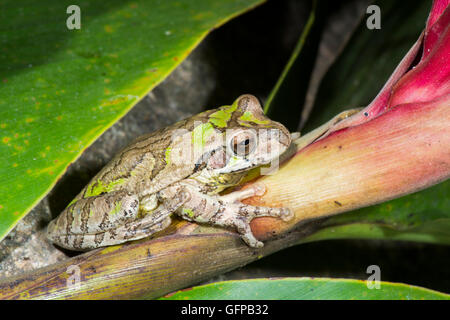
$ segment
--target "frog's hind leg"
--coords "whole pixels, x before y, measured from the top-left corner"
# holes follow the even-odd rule
[[[141,219],[136,220],[125,224],[114,231],[116,231],[121,233],[125,241],[137,240],[149,236],[158,231],[165,229],[171,222],[170,215],[183,205],[187,201],[189,200],[190,195],[186,191],[182,190],[171,199],[166,200],[155,210],[149,213]]]
[[[83,235],[83,242],[77,242],[82,244],[74,249],[85,250],[93,249],[95,248],[120,244],[129,241],[141,239],[149,236],[168,227],[171,223],[171,217],[167,216],[166,218],[156,223],[146,226],[148,227],[141,228],[141,223],[130,223],[111,230],[95,234],[89,234]]]
[[[51,221],[47,228],[47,234],[49,239],[59,244],[62,240],[68,245],[70,241],[68,235],[94,234],[112,229],[128,221],[135,219],[138,213],[139,203],[138,197],[125,191],[116,191],[111,193],[80,199],[67,207],[55,220]]]
[[[136,240],[147,237],[156,232],[164,229],[171,224],[171,220],[170,215],[187,201],[189,196],[186,192],[180,192],[177,196],[162,203],[158,208],[141,218],[135,219],[127,222],[114,228],[101,232],[86,234],[75,235],[70,239],[74,240],[70,244],[58,243],[62,246],[72,249],[83,250],[87,250],[105,246],[114,245],[129,241]]]

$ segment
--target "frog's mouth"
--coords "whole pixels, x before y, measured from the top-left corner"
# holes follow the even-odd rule
[[[222,168],[214,170],[216,174],[220,175],[221,174],[236,174],[248,172],[250,170],[259,167],[263,167],[274,164],[276,165],[279,163],[280,157],[284,151],[273,155],[267,156],[262,156],[253,158],[249,157],[239,157],[235,155],[232,155],[227,158],[227,164]]]

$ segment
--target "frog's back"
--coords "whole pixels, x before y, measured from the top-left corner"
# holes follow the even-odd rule
[[[133,142],[122,150],[99,172],[96,175],[74,200],[95,196],[113,191],[126,190],[131,194],[144,195],[155,193],[175,182],[182,179],[188,174],[190,165],[186,163],[182,168],[171,168],[167,162],[166,153],[172,142],[172,132],[177,129],[185,128],[191,120],[187,119],[176,123],[173,125],[139,137]]]

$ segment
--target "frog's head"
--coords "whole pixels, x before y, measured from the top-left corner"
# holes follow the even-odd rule
[[[223,127],[223,144],[221,151],[212,156],[208,162],[208,168],[213,175],[219,175],[244,172],[256,167],[268,164],[279,157],[289,146],[291,142],[291,136],[288,130],[281,124],[271,120],[265,116],[261,105],[256,97],[247,94],[239,97],[232,105],[219,108],[217,111],[209,115],[209,121],[217,128]]]

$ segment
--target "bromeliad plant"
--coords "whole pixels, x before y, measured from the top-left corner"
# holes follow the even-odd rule
[[[252,200],[252,204],[272,203],[288,206],[296,210],[297,223],[313,218],[322,217],[378,203],[426,188],[447,179],[450,175],[450,117],[448,110],[450,102],[450,11],[448,0],[434,2],[424,31],[400,63],[375,99],[364,109],[338,122],[332,120],[326,127],[319,128],[324,134],[306,147],[304,141],[308,144],[310,139],[309,135],[298,140],[299,147],[294,157],[274,176],[269,176],[262,179],[270,191],[261,198]],[[252,226],[263,239],[291,230],[292,225],[281,224],[271,219],[257,219]],[[312,132],[314,137],[318,132]]]
[[[270,218],[256,218],[251,225],[253,233],[261,240],[273,239],[257,252],[243,244],[236,234],[219,229],[179,221],[155,238],[127,245],[95,250],[39,270],[29,275],[4,280],[0,285],[0,298],[155,298],[243,265],[288,246],[309,241],[337,238],[387,238],[437,242],[450,244],[450,217],[445,205],[430,225],[411,224],[403,215],[392,211],[380,216],[371,212],[356,211],[341,215],[336,214],[379,203],[426,188],[445,180],[450,176],[450,136],[448,108],[450,104],[450,76],[448,62],[450,51],[450,9],[448,0],[435,0],[432,6],[425,30],[401,62],[375,99],[362,111],[346,111],[297,140],[291,156],[275,175],[264,176],[256,181],[265,185],[268,192],[261,197],[255,197],[245,201],[253,205],[286,206],[295,211],[295,220],[289,223]],[[84,277],[77,288],[67,286],[67,267],[76,264]],[[304,282],[314,286],[318,283],[313,280],[304,280],[294,283],[299,287]],[[346,283],[345,285],[360,287],[356,291],[361,292],[361,283]],[[328,285],[342,285],[341,281],[330,281]],[[416,297],[433,297],[419,292]],[[396,298],[408,296],[397,291]],[[439,186],[447,191],[448,183]],[[388,291],[396,287],[386,284]],[[256,182],[251,180],[244,188]]]

